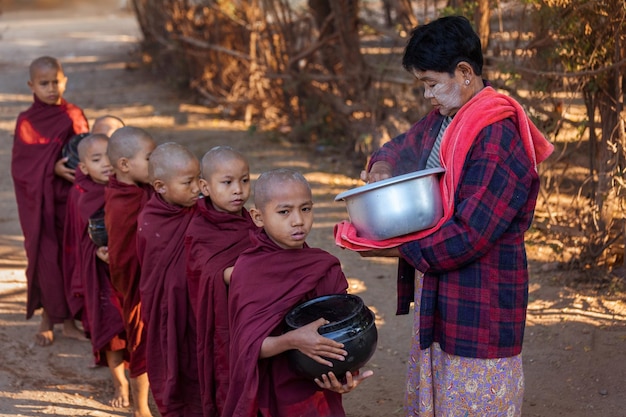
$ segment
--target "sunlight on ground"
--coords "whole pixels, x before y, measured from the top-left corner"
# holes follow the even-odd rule
[[[0,93],[0,101],[3,102],[8,102],[12,101],[21,102],[25,103],[25,105],[29,105],[31,104],[33,99],[31,94],[18,94],[4,93]]]
[[[367,287],[364,281],[356,278],[347,278],[348,282],[348,293],[356,295],[360,293],[363,293],[367,291]],[[380,316],[376,307],[372,305],[368,305],[368,307],[375,315],[375,322],[377,327],[379,328],[385,324],[385,320]]]
[[[131,43],[135,44],[138,40],[137,36],[121,35],[114,35],[106,34],[102,32],[73,32],[66,35],[70,38],[75,38],[83,40],[86,39],[94,39],[100,42],[125,43]]]
[[[318,172],[311,172],[304,174],[308,181],[326,185],[337,186],[354,187],[359,185],[360,181],[356,179],[343,175],[324,172]]]
[[[364,281],[354,278],[347,278],[349,286],[347,291],[351,294],[358,294],[367,291],[367,287]]]
[[[25,269],[8,269],[0,268],[0,284],[21,284],[26,285],[25,273]]]

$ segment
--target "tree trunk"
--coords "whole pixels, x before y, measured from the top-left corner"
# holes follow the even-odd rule
[[[475,14],[475,23],[477,32],[480,38],[483,52],[486,52],[489,43],[490,31],[490,19],[491,15],[490,2],[489,0],[477,0],[477,8]]]

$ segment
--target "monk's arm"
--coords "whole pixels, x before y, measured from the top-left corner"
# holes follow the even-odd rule
[[[347,353],[343,348],[343,344],[334,341],[320,335],[317,330],[321,326],[326,323],[325,319],[321,318],[316,321],[295,330],[290,331],[278,336],[269,336],[265,338],[262,344],[259,356],[260,359],[271,357],[292,349],[296,349],[318,362],[332,367],[332,363],[324,358],[330,358],[338,360],[344,360]]]

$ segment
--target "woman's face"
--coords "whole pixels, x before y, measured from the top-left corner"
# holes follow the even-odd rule
[[[424,97],[430,101],[432,106],[445,116],[453,116],[465,103],[471,99],[474,94],[474,90],[469,86],[469,79],[461,70],[457,69],[452,76],[446,72],[425,71],[413,70],[413,74],[416,78],[424,83]]]

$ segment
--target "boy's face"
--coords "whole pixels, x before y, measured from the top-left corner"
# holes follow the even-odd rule
[[[43,67],[35,70],[34,75],[31,80],[27,81],[31,90],[36,97],[43,102],[50,105],[60,105],[66,86],[67,79],[62,71],[56,68],[50,67]]]
[[[154,181],[154,188],[162,197],[166,201],[173,204],[185,207],[190,207],[196,204],[199,197],[200,189],[199,185],[200,173],[200,168],[198,160],[194,160],[182,168],[174,172],[166,179],[158,179]]]
[[[89,175],[94,182],[102,184],[106,184],[109,180],[109,176],[113,173],[113,169],[106,152],[108,143],[104,140],[98,140],[93,143],[87,150],[84,160],[81,160],[79,164],[79,168],[85,175]]]
[[[148,163],[150,155],[156,146],[153,140],[143,139],[141,142],[139,151],[125,162],[128,171],[128,175],[132,181],[138,184],[142,183],[147,184],[150,182],[149,177]]]
[[[208,178],[200,180],[201,190],[204,195],[209,196],[214,208],[218,211],[234,214],[241,215],[244,205],[248,199],[250,194],[250,187],[249,168],[247,163],[239,158],[232,158],[227,160],[219,162],[216,166],[212,167],[211,173]]]
[[[264,207],[250,209],[251,215],[256,225],[264,228],[270,238],[283,249],[297,249],[302,248],[313,224],[313,204],[310,190],[303,184],[296,181],[289,181],[274,191],[270,200]]]

